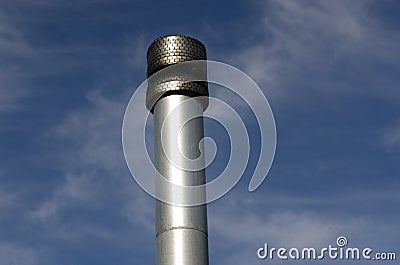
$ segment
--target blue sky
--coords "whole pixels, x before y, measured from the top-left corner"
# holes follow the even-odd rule
[[[248,193],[247,187],[257,162],[259,135],[254,118],[246,108],[240,108],[252,139],[252,150],[248,167],[241,181],[230,193],[209,205],[209,234],[210,264],[259,264],[271,262],[257,260],[256,250],[265,243],[278,247],[324,246],[334,243],[339,235],[347,236],[350,246],[370,247],[378,251],[397,251],[399,259],[400,149],[400,36],[399,3],[395,1],[172,1],[109,1],[103,0],[51,1],[3,0],[0,6],[0,263],[25,265],[38,264],[155,264],[154,200],[135,184],[125,164],[121,143],[121,129],[124,110],[135,88],[145,79],[147,46],[157,37],[172,34],[191,35],[206,44],[209,59],[225,62],[237,67],[250,75],[264,91],[274,112],[278,138],[276,157],[268,178],[256,192]],[[206,124],[206,133],[220,141],[218,150],[222,153],[206,172],[212,179],[226,163],[224,132],[211,122]],[[224,98],[234,106],[238,101],[221,88],[210,86],[211,95]],[[322,264],[347,263],[326,261]]]

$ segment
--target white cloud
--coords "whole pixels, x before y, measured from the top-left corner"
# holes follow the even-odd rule
[[[12,213],[11,209],[14,209],[19,206],[19,201],[22,196],[22,192],[23,193],[21,189],[16,189],[10,188],[7,186],[8,182],[4,182],[0,188],[0,210],[2,213],[1,217],[0,215],[0,220],[6,217]],[[0,181],[6,179],[8,174],[7,170],[0,168]]]
[[[22,81],[23,75],[20,71],[16,69],[12,70],[10,69],[6,69],[0,66],[0,113],[14,111],[23,107],[22,100],[26,98],[29,94],[26,84]]]
[[[16,57],[22,57],[31,56],[35,55],[35,51],[31,47],[26,39],[24,31],[25,29],[16,23],[12,21],[12,17],[0,4],[0,53],[4,55],[4,56],[8,56],[12,55]]]
[[[319,197],[314,199],[292,196],[288,201],[285,195],[264,196],[252,194],[251,200],[243,200],[236,196],[230,196],[229,200],[225,198],[212,204],[209,210],[209,228],[211,257],[215,258],[220,264],[243,264],[257,262],[256,251],[266,243],[271,247],[283,247],[287,248],[296,247],[313,247],[317,248],[326,247],[330,244],[335,245],[338,236],[346,236],[349,242],[349,246],[358,247],[368,246],[374,249],[391,251],[398,241],[397,224],[395,220],[389,220],[382,218],[371,218],[370,210],[361,211],[366,206],[378,200],[381,204],[387,201],[398,200],[399,197],[396,192],[361,191],[339,194],[335,198],[325,197]],[[349,213],[352,204],[353,210],[358,207],[358,213]],[[317,211],[312,206],[316,204],[320,206]]]
[[[15,196],[10,194],[11,193],[6,192],[2,189],[0,189],[0,210],[7,209],[9,209],[14,202],[15,200]]]
[[[38,209],[36,209],[30,213],[31,217],[38,219],[42,222],[46,223],[50,221],[58,216],[58,212],[72,205],[79,205],[88,204],[93,201],[93,198],[91,202],[91,196],[94,197],[95,192],[98,192],[98,188],[93,174],[85,174],[83,173],[79,175],[67,175],[64,183],[52,192],[53,193],[50,199],[42,203]]]
[[[4,242],[0,241],[0,260],[2,265],[31,265],[38,264],[37,261],[37,257],[38,253],[32,249],[20,246],[12,243]]]
[[[66,162],[67,168],[88,169],[92,169],[90,168],[112,171],[120,168],[122,155],[120,140],[121,131],[124,106],[122,101],[108,99],[103,97],[99,90],[89,92],[87,98],[91,106],[87,108],[72,111],[67,115],[66,119],[52,129],[48,134],[49,137],[55,137],[61,142],[67,144],[68,150],[61,150],[59,158]],[[70,152],[74,152],[74,156],[70,156]]]
[[[118,115],[122,113],[122,106],[114,101],[106,99],[102,96],[99,91],[94,91],[88,94],[88,99],[91,104],[90,107],[73,111],[59,124],[47,132],[45,139],[52,142],[52,146],[59,146],[50,159],[55,166],[55,170],[59,171],[63,174],[65,179],[61,185],[51,192],[52,194],[49,199],[41,203],[40,206],[31,213],[31,217],[36,218],[43,222],[52,221],[58,217],[60,210],[73,207],[85,205],[89,207],[97,202],[100,197],[105,197],[100,193],[106,189],[102,184],[109,173],[111,178],[114,175],[119,175],[121,171],[120,162],[122,158],[120,154],[119,137],[120,125],[119,120],[122,118]]]
[[[0,113],[5,112],[13,111],[22,107],[21,100],[27,97],[29,93],[26,82],[25,81],[28,75],[23,64],[17,63],[18,59],[32,58],[36,53],[32,47],[29,44],[24,35],[24,29],[16,25],[12,20],[9,14],[8,14],[3,10],[0,4],[0,56],[3,60],[0,64]]]
[[[141,191],[139,187],[133,187],[137,184],[132,181],[132,186],[126,186],[123,192],[127,195],[124,202],[121,203],[120,214],[126,218],[129,222],[135,226],[141,227],[151,234],[154,232],[155,222],[155,208],[154,199],[145,193],[146,192]]]
[[[388,148],[394,148],[400,146],[400,118],[396,123],[389,127],[385,129],[382,136],[381,137],[381,141],[384,146]]]
[[[64,180],[50,192],[46,199],[40,202],[29,214],[30,219],[44,223],[54,236],[67,240],[77,240],[84,236],[95,236],[119,241],[118,236],[125,236],[112,231],[101,223],[89,224],[81,217],[79,226],[70,219],[64,221],[62,217],[65,212],[77,210],[88,211],[98,210],[108,215],[114,215],[131,223],[133,227],[143,229],[142,232],[153,233],[153,199],[146,195],[136,184],[132,179],[126,167],[122,151],[121,134],[122,122],[126,100],[113,99],[104,97],[99,90],[94,90],[87,95],[89,106],[72,111],[56,126],[47,132],[44,138],[45,142],[49,142],[54,150],[50,163],[54,165],[54,169],[62,174]],[[147,171],[142,174],[152,174]],[[111,202],[116,204],[111,206]]]
[[[125,56],[124,56],[127,60],[128,65],[141,70],[143,71],[143,74],[146,67],[146,58],[147,46],[148,44],[145,38],[143,33],[138,36],[136,35],[138,34],[132,35],[126,34],[125,39],[125,40],[127,44],[125,47],[125,51],[123,52],[127,55]]]
[[[399,56],[398,42],[400,38],[398,34],[385,28],[378,19],[371,14],[369,1],[353,1],[349,2],[333,1],[269,1],[255,5],[264,11],[256,31],[258,37],[255,41],[229,56],[229,60],[242,68],[260,83],[269,98],[280,99],[280,102],[303,98],[311,93],[319,93],[331,95],[341,95],[350,93],[362,96],[374,95],[384,98],[391,98],[400,95],[392,83],[398,83],[395,76],[388,77],[385,72],[382,72],[375,66],[381,64],[398,69]],[[253,32],[249,29],[249,36]]]

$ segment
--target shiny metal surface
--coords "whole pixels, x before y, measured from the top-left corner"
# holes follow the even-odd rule
[[[208,264],[208,252],[207,247],[208,241],[206,235],[194,230],[182,229],[177,229],[171,230],[162,234],[157,237],[157,251],[156,264],[160,265],[163,264],[175,265],[176,264],[201,265]]]
[[[177,148],[181,149],[182,154],[190,158],[197,158],[200,154],[199,145],[200,141],[203,137],[203,122],[202,118],[195,118],[184,124],[186,120],[184,115],[177,115],[172,119],[165,119],[178,105],[178,111],[182,113],[189,112],[186,108],[190,107],[192,112],[194,111],[201,116],[203,110],[200,102],[189,105],[179,106],[180,103],[189,98],[188,96],[180,95],[170,95],[159,100],[154,109],[154,143],[155,163],[156,167],[163,176],[175,184],[184,185],[197,185],[205,183],[205,177],[204,170],[196,171],[183,170],[174,165],[168,160],[167,155],[171,156]],[[162,202],[156,200],[156,231],[157,253],[157,265],[186,264],[208,264],[207,229],[207,213],[205,205],[198,206],[184,207],[176,206]],[[180,147],[171,145],[173,137],[178,137],[178,142],[183,143]],[[174,134],[176,126],[183,126],[179,135]],[[165,133],[163,143],[161,135],[162,129]],[[173,157],[173,159],[179,159],[179,157]],[[156,187],[161,190],[164,187]],[[184,196],[191,196],[191,193]]]
[[[185,82],[186,77],[194,75],[206,75],[206,67],[200,66],[195,73],[183,69],[174,72],[161,70],[168,66],[194,60],[206,60],[206,50],[202,43],[192,38],[183,36],[168,36],[156,40],[149,47],[147,55],[148,66],[147,73],[149,78],[146,99],[146,106],[154,115],[154,159],[155,165],[160,174],[173,183],[187,186],[204,184],[206,180],[204,170],[189,170],[184,158],[196,159],[204,149],[200,140],[204,137],[202,116],[205,106],[203,100],[196,96],[208,96],[207,82]],[[178,206],[156,201],[156,243],[157,265],[208,265],[207,211],[206,205],[194,206]],[[173,192],[156,183],[156,192],[164,192],[170,196],[174,196]],[[187,113],[191,113],[195,118],[187,122]],[[190,98],[195,99],[189,104],[180,104]],[[191,194],[183,194],[183,198],[190,198]],[[172,111],[174,114],[172,119],[167,118]],[[177,159],[182,167],[178,167],[176,163]],[[181,128],[179,132],[175,131],[177,127]],[[204,165],[204,160],[199,161]],[[178,149],[181,155],[177,155]]]

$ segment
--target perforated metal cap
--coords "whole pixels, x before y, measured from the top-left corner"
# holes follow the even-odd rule
[[[208,87],[207,82],[195,81],[188,82],[188,80],[206,80],[207,75],[206,64],[205,62],[189,69],[183,63],[181,67],[174,67],[171,71],[165,70],[160,73],[159,71],[169,66],[195,60],[206,60],[206,47],[199,41],[187,36],[167,36],[155,40],[149,47],[147,51],[147,68],[148,86],[146,96],[146,107],[151,111],[158,100],[163,97],[173,94],[183,94],[191,96],[208,96]]]

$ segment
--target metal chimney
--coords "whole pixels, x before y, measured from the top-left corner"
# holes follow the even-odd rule
[[[179,167],[172,162],[170,158],[177,159],[176,154],[177,149],[187,158],[194,159],[200,156],[202,148],[200,141],[203,137],[204,132],[202,115],[207,105],[203,97],[208,95],[207,82],[187,82],[187,77],[193,75],[192,69],[183,69],[176,71],[171,71],[157,77],[157,72],[169,66],[194,60],[206,60],[206,50],[204,45],[197,40],[186,36],[167,36],[155,40],[149,47],[147,53],[147,69],[148,85],[146,97],[146,108],[154,114],[154,155],[155,165],[160,174],[169,181],[175,184],[186,186],[200,185],[206,183],[204,169],[194,170],[189,170]],[[163,265],[208,265],[207,209],[205,204],[194,206],[184,206],[174,205],[157,200],[156,205],[156,265]],[[193,113],[201,118],[194,118],[187,122],[184,117],[187,112]],[[204,62],[204,68],[195,70],[194,76],[199,73],[206,76],[206,66]],[[172,191],[157,187],[169,196],[173,196]],[[181,104],[191,98],[194,102],[190,104]],[[171,119],[167,116],[173,112],[177,114]],[[181,128],[178,134],[174,130],[177,126]],[[183,194],[183,196],[191,197],[191,194]],[[197,99],[201,95],[202,99]]]

